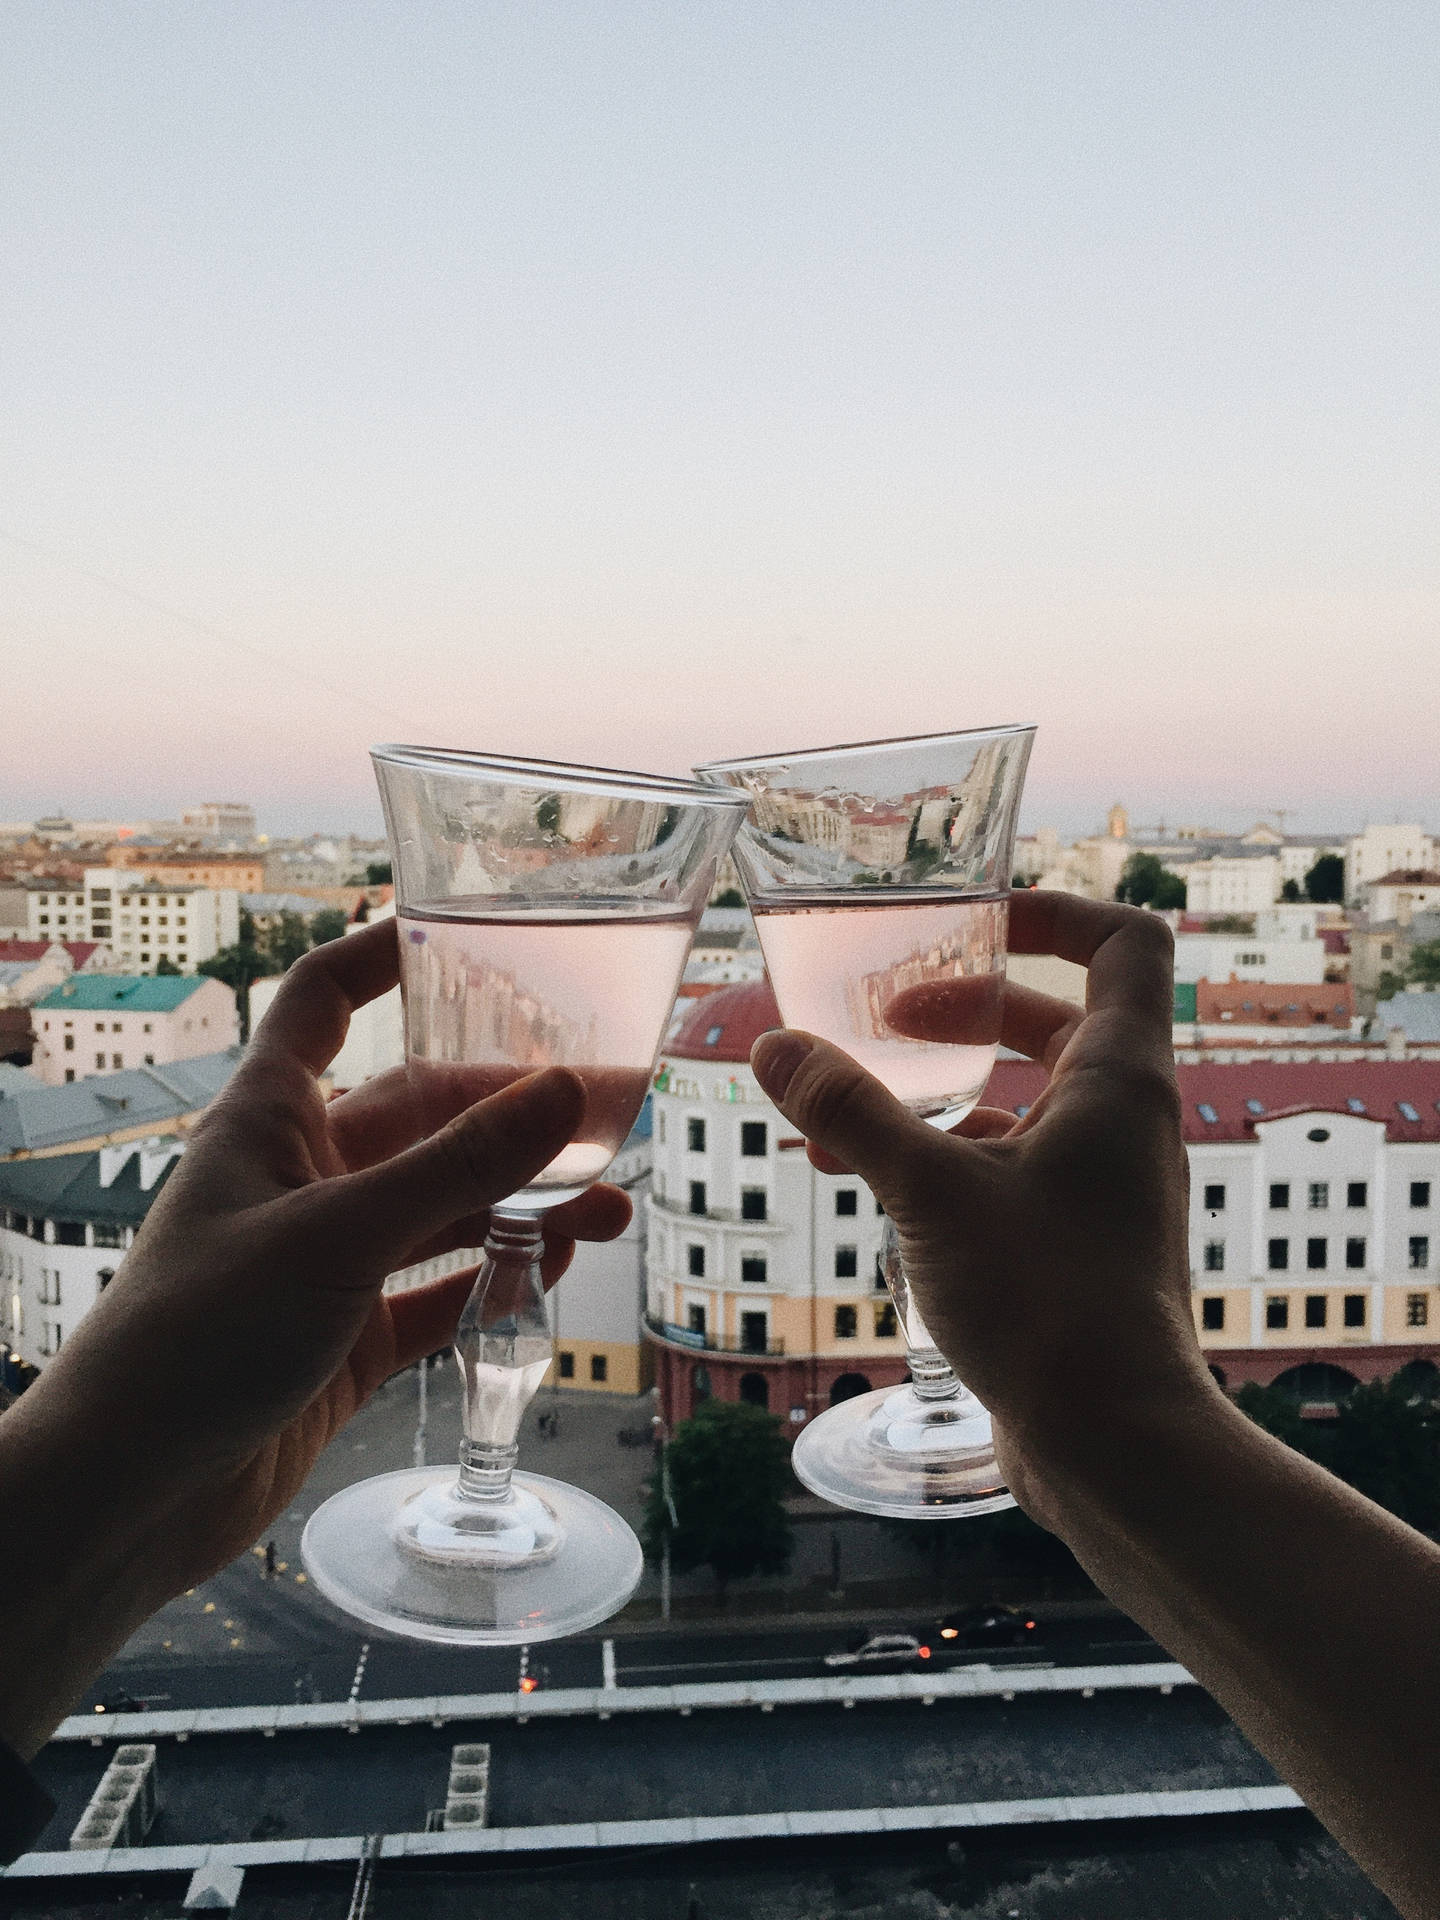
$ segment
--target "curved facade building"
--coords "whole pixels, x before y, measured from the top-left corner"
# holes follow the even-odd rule
[[[870,1191],[857,1179],[816,1174],[800,1139],[760,1090],[747,1061],[757,1035],[781,1022],[769,982],[762,980],[725,988],[691,1004],[660,1062],[654,1086],[653,1178],[648,1204],[646,1334],[654,1347],[662,1415],[671,1426],[707,1397],[755,1403],[780,1416],[791,1434],[836,1400],[905,1378],[905,1348],[877,1268],[882,1220]]]

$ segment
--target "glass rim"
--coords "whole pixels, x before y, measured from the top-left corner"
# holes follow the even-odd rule
[[[476,750],[421,746],[404,743],[382,743],[369,748],[370,758],[377,764],[450,775],[487,776],[510,785],[528,784],[544,790],[601,791],[624,798],[653,799],[664,797],[683,805],[736,807],[749,802],[744,797],[700,780],[567,762],[554,762]]]
[[[714,774],[736,774],[866,753],[1007,737],[1037,733],[1039,723],[1006,723],[998,725],[908,736],[895,736],[831,746],[704,762],[693,770],[699,778]]]

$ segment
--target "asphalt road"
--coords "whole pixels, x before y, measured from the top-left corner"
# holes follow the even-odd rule
[[[442,1804],[451,1746],[480,1738],[492,1743],[491,1825],[917,1804],[1024,1796],[1269,1784],[1275,1776],[1210,1699],[1194,1688],[1167,1696],[1150,1691],[951,1701],[787,1708],[770,1715],[739,1709],[625,1716],[613,1720],[505,1721],[277,1735],[204,1736],[160,1746],[158,1769],[165,1809],[149,1844],[423,1830],[428,1810]],[[103,1770],[106,1752],[79,1742],[45,1749],[36,1770],[60,1804],[46,1844],[63,1845]]]

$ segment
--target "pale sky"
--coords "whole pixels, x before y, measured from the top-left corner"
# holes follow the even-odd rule
[[[6,664],[0,814],[164,812],[200,797],[253,799],[271,829],[378,824],[365,746],[385,737],[680,771],[697,758],[975,724],[1039,721],[1026,818],[1084,827],[1118,796],[1137,818],[1242,823],[1279,806],[1301,827],[1418,816],[1440,826],[1439,12],[1431,1],[751,0],[566,0],[0,0],[6,102],[0,125],[0,627]]]

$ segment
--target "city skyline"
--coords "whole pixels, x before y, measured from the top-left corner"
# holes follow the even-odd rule
[[[9,483],[0,511],[0,623],[13,666],[0,814],[167,812],[211,791],[253,799],[269,831],[378,829],[366,747],[400,737],[675,772],[706,758],[951,726],[1038,722],[1025,824],[1089,831],[1118,797],[1135,817],[1243,826],[1284,806],[1298,831],[1440,816],[1426,677],[1440,611],[1433,470],[1438,157],[1430,133],[1440,26],[1421,6],[1179,10],[797,3],[776,17],[738,4],[696,17],[651,5],[432,4],[394,16],[331,5],[174,8],[103,0],[73,13],[9,0],[12,109],[1,135]]]

